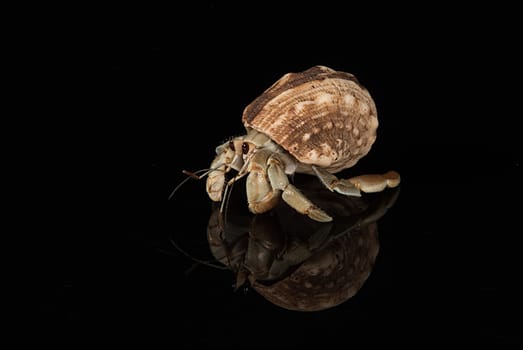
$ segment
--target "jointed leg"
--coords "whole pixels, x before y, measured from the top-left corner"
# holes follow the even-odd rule
[[[270,183],[273,189],[274,190],[282,190],[282,199],[293,208],[299,212],[307,215],[312,219],[321,222],[327,222],[332,220],[332,217],[315,205],[300,192],[294,185],[290,184],[287,176],[284,171],[283,165],[281,163],[275,156],[271,156],[268,160],[268,169],[267,171]]]
[[[400,184],[400,176],[397,172],[393,171],[388,172],[383,174],[374,174],[362,175],[351,178],[347,180],[354,184],[357,188],[366,193],[381,192],[387,188],[391,188],[396,187]]]
[[[331,174],[323,169],[313,166],[313,169],[318,177],[325,186],[332,191],[335,191],[342,194],[353,196],[359,196],[361,195],[360,191],[368,193],[384,191],[383,190],[388,187],[395,187],[399,185],[400,181],[400,175],[394,171],[390,171],[384,174],[371,174],[358,176],[347,179],[338,179],[335,175]]]

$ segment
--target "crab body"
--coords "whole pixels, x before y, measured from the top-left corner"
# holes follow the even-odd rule
[[[331,217],[309,200],[287,179],[294,172],[316,175],[328,189],[348,195],[360,196],[360,192],[374,192],[399,185],[399,175],[395,172],[389,172],[383,175],[365,175],[347,179],[338,179],[334,174],[353,165],[369,152],[375,140],[378,123],[376,107],[371,95],[352,74],[333,70],[324,66],[316,66],[302,72],[286,74],[264,92],[245,108],[242,119],[247,133],[218,146],[216,150],[217,155],[211,165],[212,171],[207,178],[207,192],[212,200],[221,202],[226,183],[224,174],[233,169],[239,172],[228,184],[247,174],[247,199],[252,213],[262,213],[274,207],[280,197],[299,212],[317,221],[331,221]]]

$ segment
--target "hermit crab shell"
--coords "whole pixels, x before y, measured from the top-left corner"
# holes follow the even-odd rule
[[[378,125],[376,106],[370,94],[358,81],[355,76],[349,73],[334,70],[324,66],[315,66],[302,72],[286,74],[264,92],[245,108],[242,119],[246,128],[252,128],[267,135],[292,155],[301,163],[319,166],[333,173],[353,166],[357,161],[368,153],[376,138],[376,132]]]

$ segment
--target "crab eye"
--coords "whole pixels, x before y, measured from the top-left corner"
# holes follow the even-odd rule
[[[233,141],[229,141],[229,145],[228,145],[231,150],[233,151],[235,150],[234,143]]]
[[[249,151],[249,144],[247,142],[243,142],[242,145],[242,150],[243,154],[247,154]]]

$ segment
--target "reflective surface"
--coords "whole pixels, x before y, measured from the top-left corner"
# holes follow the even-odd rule
[[[297,175],[294,180],[307,197],[335,218],[333,222],[320,223],[298,213],[281,201],[275,209],[263,214],[255,215],[245,212],[245,195],[235,194],[229,202],[228,210],[222,213],[219,204],[215,204],[209,220],[207,235],[211,251],[215,258],[236,273],[236,289],[247,284],[271,302],[286,309],[302,311],[316,311],[336,306],[355,295],[370,274],[379,250],[378,226],[376,222],[396,200],[399,189],[390,190],[374,195],[372,205],[366,197],[348,197],[329,191],[314,177]],[[243,180],[237,187],[244,188]]]
[[[37,82],[18,79],[42,98],[25,97],[20,108],[30,105],[38,110],[19,119],[24,134],[39,121],[33,133],[38,141],[26,148],[32,156],[18,159],[29,167],[23,186],[35,192],[17,197],[37,213],[23,212],[18,224],[34,223],[30,230],[6,227],[4,236],[28,237],[28,246],[4,245],[31,262],[20,278],[34,280],[24,301],[30,311],[17,310],[23,321],[22,338],[38,339],[34,329],[52,339],[52,346],[72,334],[65,342],[70,349],[89,340],[101,344],[157,340],[174,349],[295,349],[380,348],[410,345],[420,349],[431,345],[471,347],[521,344],[521,255],[521,129],[517,126],[521,115],[519,33],[519,11],[506,8],[498,14],[493,6],[474,5],[474,16],[468,9],[433,7],[428,11],[389,16],[390,24],[377,19],[378,5],[366,12],[317,3],[301,14],[305,1],[286,14],[271,5],[263,16],[263,2],[254,5],[193,2],[196,9],[159,11],[146,18],[143,4],[127,17],[120,6],[107,21],[115,26],[94,32],[101,23],[92,17],[85,28],[86,43],[76,34],[58,44],[65,52],[38,49],[27,57],[28,69],[47,58],[38,68],[49,75]],[[379,121],[378,136],[369,154],[339,177],[396,170],[402,175],[401,192],[389,210],[359,231],[353,228],[354,215],[362,218],[380,196],[366,196],[339,209],[356,212],[336,219],[332,226],[314,226],[282,208],[268,216],[253,217],[246,211],[240,184],[234,187],[223,235],[209,245],[208,227],[214,212],[203,181],[189,180],[171,201],[166,200],[175,186],[186,177],[180,171],[209,168],[216,146],[245,131],[240,120],[243,108],[284,73],[303,70],[318,63],[355,74],[376,100]],[[321,259],[325,279],[307,279]],[[311,189],[332,211],[339,202],[321,198],[325,192]],[[221,268],[196,263],[173,246],[171,240],[194,258]],[[8,259],[7,271],[16,271],[20,261]],[[320,290],[324,299],[310,299],[306,292]],[[60,35],[70,32],[68,26],[58,26]],[[69,51],[76,42],[81,51]],[[20,287],[6,282],[5,289]],[[56,35],[42,36],[46,43]]]

